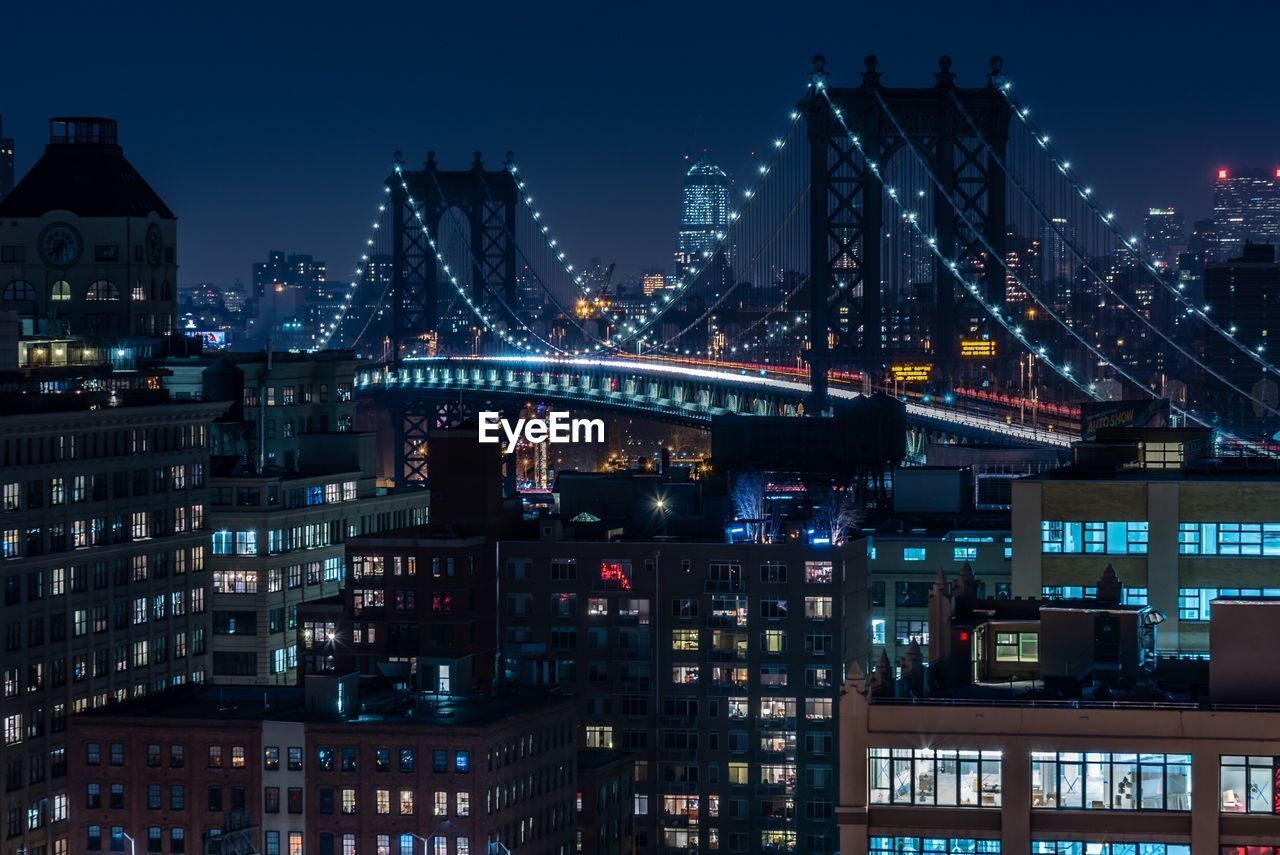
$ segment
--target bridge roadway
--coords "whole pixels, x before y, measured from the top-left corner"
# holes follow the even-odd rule
[[[810,391],[802,370],[753,364],[699,362],[634,356],[594,358],[507,356],[454,357],[409,358],[398,363],[363,366],[356,374],[357,392],[366,394],[428,392],[562,401],[705,426],[715,415],[803,415],[803,401]],[[932,433],[979,441],[1012,441],[1041,446],[1066,447],[1078,438],[1072,433],[1018,424],[990,412],[977,412],[957,406],[905,400],[908,425]],[[830,394],[836,405],[865,395],[848,379],[833,378]]]

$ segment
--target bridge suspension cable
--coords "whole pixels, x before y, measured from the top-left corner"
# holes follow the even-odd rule
[[[1280,415],[1279,410],[1238,386],[1211,366],[1199,359],[1145,313],[1136,308],[1096,267],[1087,254],[1081,250],[1060,223],[1046,211],[1039,199],[1029,192],[1017,174],[1010,170],[1005,159],[999,156],[955,93],[951,92],[951,99],[993,161],[1002,171],[1036,214],[1057,237],[1061,246],[1067,248],[1080,261],[1082,269],[1119,304],[1141,323],[1190,362],[1233,391],[1274,414]],[[1020,276],[1014,276],[1020,287],[1029,292],[1030,288]],[[983,243],[993,255],[1004,257],[1000,253],[996,253],[984,237]],[[1002,264],[1008,273],[1013,274],[1006,258]],[[888,112],[888,106],[877,93],[882,107]],[[897,127],[896,117],[891,118]],[[1126,239],[1125,247],[1131,246]],[[917,156],[923,157],[917,150]]]
[[[1234,347],[1260,365],[1266,373],[1280,374],[1280,368],[1260,356],[1266,345],[1260,343],[1256,348],[1244,343],[1231,331],[1222,327],[1209,315],[1210,306],[1196,304],[1182,289],[1169,281],[1148,255],[1142,252],[1137,237],[1127,235],[1120,229],[1112,212],[1105,211],[1098,203],[1092,188],[1079,180],[1069,161],[1062,157],[1050,141],[1051,137],[1030,119],[1030,109],[1017,101],[1012,94],[1012,82],[1002,77],[997,88],[1012,109],[1015,116],[1030,134],[1078,196],[1103,226],[1119,241],[1134,254],[1161,287],[1184,306],[1188,314],[1197,318]]]
[[[414,217],[440,269],[471,311],[480,321],[484,330],[493,332],[510,345],[522,350],[531,349],[527,341],[518,341],[493,322],[482,306],[477,305],[464,289],[444,257],[423,216],[421,208],[413,197],[403,173],[402,164],[396,162],[394,169]],[[501,297],[492,291],[481,270],[480,277],[485,289],[515,320],[517,326],[522,325],[519,317]],[[527,331],[552,350],[560,350],[556,346],[537,335],[526,327]],[[467,255],[478,265],[465,235],[463,239],[467,246]],[[450,209],[451,220],[462,234],[454,214]],[[444,193],[433,173],[433,178],[442,197]]]
[[[770,158],[758,167],[758,177],[754,186],[744,192],[744,202],[741,208],[729,213],[729,228],[719,234],[711,249],[704,252],[704,258],[686,275],[679,278],[673,288],[674,294],[662,294],[662,305],[655,310],[643,309],[638,325],[615,315],[606,315],[618,331],[616,335],[606,340],[608,344],[619,349],[628,342],[641,336],[668,311],[677,306],[681,298],[690,292],[694,285],[702,281],[706,272],[715,267],[715,258],[732,250],[733,237],[738,230],[737,226],[752,207],[769,177],[775,170],[795,130],[802,126],[800,113],[792,111],[786,133],[774,140]],[[533,197],[527,188],[527,180],[522,176],[516,181],[521,200],[528,208],[534,220],[540,224],[538,231],[573,282],[582,290],[584,296],[590,297],[590,289],[586,279],[568,260],[567,255],[545,222],[541,210],[535,207]]]
[[[356,267],[339,309],[334,315],[332,321],[321,325],[319,337],[313,348],[321,351],[328,346],[338,328],[346,318],[353,305],[356,296],[366,276],[370,266],[371,248],[376,246],[376,236],[383,232],[382,228],[387,216],[386,194],[390,193],[390,188],[384,186],[382,196],[368,237],[365,243],[365,248],[360,257],[360,264]]]
[[[998,262],[1005,271],[1060,327],[1079,342],[1105,366],[1110,368],[1142,392],[1155,399],[1163,398],[1161,394],[1144,383],[1086,339],[1045,301],[1034,292],[1001,254],[994,249],[981,229],[976,226],[950,195],[944,192],[948,205],[957,217],[984,247],[987,253]],[[1006,317],[999,307],[983,298],[976,284],[962,280],[974,300],[1025,346],[1031,349],[1059,375],[1095,400],[1099,398],[1095,383],[1086,384],[1073,376],[1071,366],[1064,361],[1049,360],[1047,347],[1033,345],[1023,336],[1011,316]],[[927,166],[927,160],[915,145],[878,91],[876,97],[883,111],[914,156]],[[1171,410],[1185,418],[1205,426],[1213,426],[1213,418],[1170,402]],[[827,99],[837,118],[864,159],[866,155],[857,136],[849,129],[841,111],[827,95]],[[886,193],[904,213],[909,221],[918,222],[918,215],[905,208],[894,188],[886,186]],[[949,259],[940,255],[951,271],[960,278],[958,259]],[[926,174],[929,180],[942,190],[941,184],[931,169],[927,169]],[[926,240],[931,248],[938,253],[937,240],[931,236]],[[879,166],[868,159],[869,166],[879,174]],[[1226,436],[1236,440],[1241,438],[1224,432]]]
[[[947,255],[940,246],[936,237],[925,232],[920,222],[919,212],[907,207],[894,187],[886,186],[884,191],[901,213],[902,219],[916,230],[929,249],[964,286],[972,298],[1012,336],[1065,380],[1091,399],[1099,398],[1095,386],[1073,375],[1070,365],[1056,360],[1045,345],[1032,342],[1012,316],[1005,316],[999,308],[984,298],[978,285],[970,280],[961,272],[959,261]],[[815,75],[814,85],[829,107],[868,169],[879,176],[883,173],[879,163],[868,155],[858,135],[849,127],[840,108],[832,101],[822,78]],[[1091,346],[1078,332],[1059,320],[1060,324],[1086,347]],[[1056,315],[1050,306],[1044,305],[1044,310],[1056,319]]]
[[[593,350],[597,351],[608,345],[578,322],[573,312],[565,308],[551,288],[544,281],[526,252],[523,245],[504,221],[503,230],[507,238],[515,249],[517,255],[524,263],[530,275],[550,301],[559,315],[564,317],[584,336],[584,342],[593,340],[597,343]],[[519,190],[521,186],[519,180],[515,178],[516,164],[509,161],[507,168]],[[488,202],[494,202],[494,198],[487,182],[481,181]],[[579,351],[575,349],[571,353],[578,355]],[[563,353],[571,351],[562,348]]]

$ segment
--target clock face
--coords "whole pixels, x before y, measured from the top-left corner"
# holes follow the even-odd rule
[[[161,263],[163,256],[163,241],[160,229],[156,223],[153,223],[148,226],[145,239],[146,251],[148,263],[153,267],[158,267]]]
[[[80,235],[71,225],[64,223],[52,223],[42,231],[39,240],[39,249],[46,263],[58,267],[69,267],[79,259],[82,249],[82,241]]]

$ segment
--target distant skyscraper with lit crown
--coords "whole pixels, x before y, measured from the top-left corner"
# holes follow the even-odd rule
[[[682,191],[682,215],[675,256],[676,274],[683,279],[691,268],[701,266],[728,227],[729,209],[729,179],[725,172],[704,156],[687,171]]]
[[[1240,254],[1245,241],[1272,243],[1280,243],[1280,168],[1234,170],[1222,168],[1217,171],[1214,187],[1214,216],[1217,244],[1214,261],[1224,262]]]

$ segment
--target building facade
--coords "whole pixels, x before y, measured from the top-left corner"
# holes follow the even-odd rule
[[[80,759],[67,755],[66,730],[69,715],[208,679],[210,627],[209,590],[208,471],[211,422],[226,406],[199,402],[164,403],[160,393],[134,405],[108,406],[105,392],[96,407],[92,396],[45,396],[40,412],[10,411],[0,418],[0,454],[3,508],[0,512],[0,567],[5,574],[3,696],[5,851],[69,855],[67,773]]]
[[[523,696],[451,699],[447,704],[419,705],[406,695],[360,699],[353,680],[324,683],[322,700],[307,699],[301,689],[208,689],[157,702],[75,719],[69,737],[75,762],[70,781],[75,800],[69,836],[75,853],[126,851],[131,837],[138,852],[279,855],[417,855],[424,850],[434,855],[483,855],[496,843],[513,852],[564,855],[574,852],[576,781],[573,705],[563,698]],[[338,685],[350,690],[347,709],[333,696]]]
[[[1213,189],[1214,203],[1215,261],[1225,261],[1240,254],[1245,242],[1280,243],[1280,169],[1235,169],[1221,168],[1217,171]]]
[[[171,333],[176,325],[176,216],[126,159],[118,142],[116,121],[102,118],[59,118],[50,121],[50,140],[42,157],[0,203],[0,307],[18,313],[27,335],[72,336],[96,343],[112,343],[121,362],[148,351],[141,341]]]
[[[250,353],[168,360],[170,386],[177,396],[228,401],[229,413],[214,424],[214,453],[209,495],[213,630],[212,678],[215,682],[290,685],[298,681],[298,608],[302,603],[339,594],[346,578],[344,544],[348,538],[426,523],[428,494],[419,489],[393,490],[376,484],[374,434],[354,431],[355,407],[351,392],[356,362],[349,353],[327,352],[313,355]]]
[[[836,739],[832,718],[844,665],[866,656],[866,544],[859,540],[846,547],[681,542],[573,541],[560,537],[556,523],[544,522],[540,541],[501,541],[499,607],[503,677],[523,683],[570,687],[580,703],[582,744],[589,750],[625,750],[635,754],[636,849],[643,852],[758,851],[835,852],[837,844],[833,810]]]
[[[1125,588],[1124,602],[1150,605],[1165,614],[1157,636],[1162,654],[1206,655],[1210,602],[1218,596],[1280,594],[1280,521],[1275,510],[1280,499],[1280,481],[1273,470],[1233,470],[1227,465],[1197,467],[1184,441],[1174,432],[1155,436],[1141,447],[1144,463],[1120,470],[1073,467],[1014,482],[1012,517],[1012,583],[1015,596],[1085,596],[1109,563]]]

